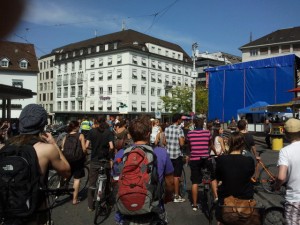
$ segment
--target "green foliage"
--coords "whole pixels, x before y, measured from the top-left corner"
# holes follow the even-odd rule
[[[190,87],[185,87],[177,86],[170,89],[169,90],[170,95],[160,97],[164,103],[164,107],[166,112],[176,113],[177,112],[181,113],[188,114],[193,111],[192,110],[192,97],[193,89]],[[196,90],[196,114],[207,114],[208,108],[208,90],[203,87],[197,87]]]
[[[192,111],[192,89],[189,87],[185,87],[177,86],[170,89],[169,88],[169,93],[171,93],[171,95],[165,96],[160,97],[164,103],[164,107],[166,112],[177,113],[175,112],[184,113],[188,113]]]

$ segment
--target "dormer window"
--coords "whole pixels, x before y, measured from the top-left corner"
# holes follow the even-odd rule
[[[28,65],[28,61],[24,59],[20,61],[19,64],[20,68],[25,69],[27,69]]]
[[[7,58],[3,58],[1,61],[1,67],[8,67],[9,65],[9,60]]]

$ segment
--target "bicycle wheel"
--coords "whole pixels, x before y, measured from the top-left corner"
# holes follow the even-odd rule
[[[218,204],[213,204],[209,211],[208,219],[209,221],[209,225],[217,224],[217,221],[215,217],[215,212],[217,205]]]
[[[280,207],[270,207],[265,210],[263,214],[263,225],[281,225],[285,224],[284,213],[284,208]]]
[[[278,168],[276,164],[269,164],[271,165],[266,165],[266,171],[263,167],[260,172],[259,179],[261,185],[264,190],[269,193],[280,194],[284,194],[285,192],[285,188],[283,187],[281,187],[280,191],[276,192],[273,191],[273,187],[272,187],[275,181],[275,179],[274,179],[278,174]]]
[[[103,181],[101,191],[102,189],[102,193],[98,193],[98,189],[96,189],[95,194],[95,206],[94,223],[95,225],[101,223],[108,217],[109,213],[109,207],[107,203],[106,190],[106,181]],[[97,200],[97,197],[99,197],[101,198]],[[100,196],[97,195],[101,194],[100,195]]]
[[[56,173],[55,173],[49,178],[48,183],[48,188],[51,189],[56,189],[60,188],[61,184],[61,176]],[[53,206],[56,200],[57,198],[58,200],[58,196],[50,195],[49,195],[48,199],[50,207],[51,206]]]
[[[187,188],[186,183],[186,177],[184,167],[182,170],[181,178],[180,176],[179,183],[179,192],[181,197],[184,197],[186,194],[187,189],[185,188]]]

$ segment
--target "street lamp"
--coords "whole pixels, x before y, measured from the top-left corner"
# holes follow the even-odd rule
[[[193,66],[192,76],[193,80],[193,88],[192,105],[192,110],[195,115],[196,113],[196,79],[198,76],[198,75],[196,71],[196,60],[197,58],[196,51],[198,47],[198,44],[197,43],[193,43],[192,46],[192,50]]]

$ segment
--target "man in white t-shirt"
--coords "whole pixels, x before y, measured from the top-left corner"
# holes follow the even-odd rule
[[[299,174],[300,168],[300,120],[291,118],[284,125],[286,137],[291,144],[281,149],[279,155],[278,164],[279,168],[278,175],[275,185],[275,190],[279,190],[281,185],[286,182],[286,191],[285,200],[286,200],[285,207],[285,212],[286,224],[289,225],[299,224],[300,218],[300,178]]]

